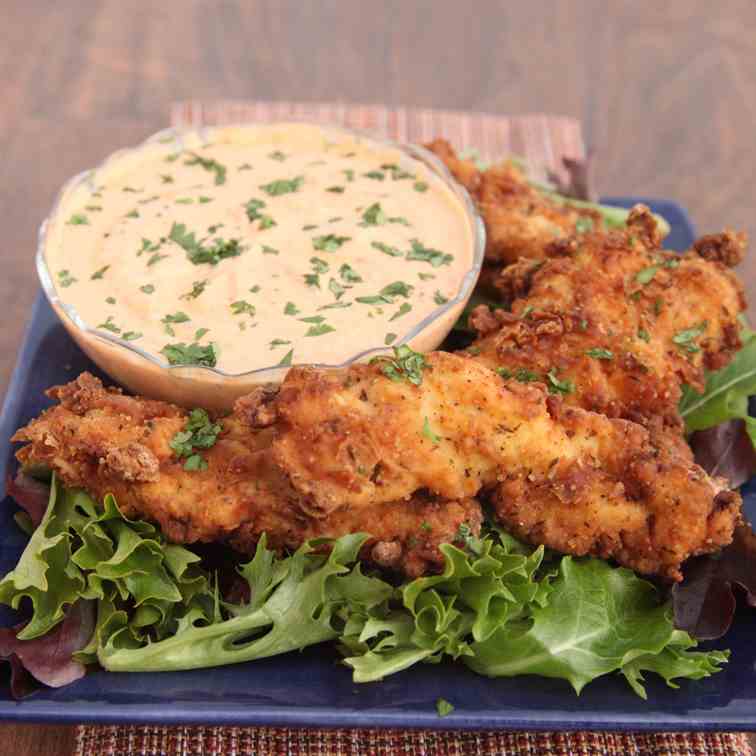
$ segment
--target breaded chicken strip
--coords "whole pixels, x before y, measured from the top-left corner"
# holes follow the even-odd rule
[[[708,477],[699,467],[651,446],[646,430],[635,424],[564,406],[541,388],[504,380],[470,357],[435,352],[426,358],[416,355],[413,374],[395,359],[336,371],[292,368],[279,391],[261,391],[239,402],[213,447],[203,452],[208,469],[187,471],[169,443],[186,426],[187,414],[176,407],[104,390],[97,379],[86,375],[50,393],[61,402],[17,433],[14,439],[28,444],[17,453],[21,463],[51,466],[67,485],[82,487],[98,497],[112,491],[126,513],[157,521],[174,541],[226,540],[247,552],[264,531],[274,545],[293,547],[310,537],[366,531],[374,535],[365,554],[380,564],[401,568],[413,576],[440,566],[439,543],[454,541],[463,522],[476,532],[482,516],[474,496],[487,493],[502,524],[520,537],[571,553],[611,557],[640,571],[680,579],[679,565],[689,556],[713,551],[729,542],[739,514],[739,497]]]
[[[291,369],[278,395],[267,406],[267,420],[276,431],[272,455],[295,489],[325,513],[348,507],[367,507],[408,497],[422,489],[444,499],[460,499],[488,491],[497,519],[516,536],[569,553],[610,557],[641,572],[680,579],[680,564],[691,555],[713,551],[730,542],[739,514],[739,496],[708,477],[699,466],[650,445],[648,431],[636,424],[569,407],[541,388],[502,379],[478,361],[440,351],[427,356],[420,386],[402,377],[394,362],[353,366],[344,372],[299,368]]]
[[[604,228],[601,214],[592,209],[559,204],[531,185],[518,167],[510,162],[498,164],[480,172],[472,161],[459,158],[447,140],[437,139],[425,146],[439,157],[458,181],[465,186],[477,203],[487,231],[486,264],[493,265],[510,264],[521,258],[542,259],[548,246],[556,239],[564,239],[583,230]]]
[[[364,531],[373,534],[362,554],[376,562],[417,576],[442,564],[438,544],[453,541],[464,522],[476,533],[481,523],[480,505],[471,498],[460,497],[458,501],[443,501],[420,492],[410,498],[323,510],[296,491],[271,456],[272,431],[251,429],[243,401],[239,412],[221,420],[222,431],[213,447],[201,453],[209,465],[206,470],[186,470],[169,443],[187,425],[187,411],[166,403],[123,395],[117,390],[105,389],[99,380],[85,372],[70,384],[49,390],[48,395],[60,402],[14,435],[14,440],[28,443],[16,454],[23,464],[42,464],[55,471],[66,486],[84,488],[100,501],[105,494],[113,492],[124,514],[156,521],[170,540],[182,543],[226,541],[242,552],[251,553],[263,531],[273,547],[297,548],[305,539]]]
[[[724,367],[740,345],[738,315],[746,308],[742,286],[728,266],[742,259],[745,237],[728,232],[703,238],[682,256],[662,251],[654,219],[646,207],[636,206],[631,213],[626,231],[588,234],[552,244],[546,249],[547,259],[539,263],[523,260],[503,271],[497,284],[511,305],[511,312],[480,307],[469,320],[481,335],[470,350],[482,363],[523,381],[540,381],[562,395],[566,404],[643,423],[675,429],[680,437],[682,427],[677,410],[683,382],[700,391],[704,384],[704,371]]]

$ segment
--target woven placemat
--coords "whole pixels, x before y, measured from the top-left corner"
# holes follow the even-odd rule
[[[128,726],[81,726],[77,727],[75,756],[242,756],[278,754],[297,756],[355,754],[402,754],[406,756],[440,756],[475,753],[544,756],[748,756],[753,754],[745,735],[722,733],[617,733],[561,732],[557,733],[369,730],[349,729],[327,730],[313,729]],[[458,150],[474,149],[484,158],[496,158],[511,153],[523,156],[543,179],[550,171],[564,176],[562,157],[581,158],[585,152],[579,123],[571,118],[543,115],[509,117],[429,109],[319,103],[224,101],[208,103],[191,101],[175,103],[171,109],[171,124],[178,126],[196,126],[257,121],[308,120],[365,129],[405,142],[422,142],[444,135]]]
[[[75,756],[124,756],[134,754],[145,756],[261,756],[285,754],[289,756],[344,756],[348,754],[420,756],[466,756],[470,754],[503,754],[541,756],[744,756],[752,754],[744,734],[657,734],[562,732],[534,733],[376,730],[372,729],[306,730],[267,728],[165,727],[150,726],[144,727],[114,726],[110,727],[78,727]]]

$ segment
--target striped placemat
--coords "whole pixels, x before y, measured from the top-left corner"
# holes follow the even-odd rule
[[[270,754],[289,754],[293,756],[322,756],[354,754],[421,756],[447,756],[479,753],[542,756],[750,756],[752,752],[745,734],[707,733],[474,732],[454,731],[415,731],[356,729],[293,729],[254,727],[222,727],[98,726],[84,725],[77,727],[75,756],[264,756]],[[188,101],[173,104],[170,123],[177,126],[195,126],[259,121],[304,120],[338,124],[371,131],[405,142],[423,142],[442,135],[459,150],[474,149],[484,158],[493,159],[512,153],[524,157],[544,179],[550,171],[564,176],[562,157],[581,158],[585,154],[580,125],[575,119],[548,115],[504,116],[427,109],[324,103],[260,102],[236,101],[206,102]]]
[[[565,732],[546,732],[540,733],[508,732],[412,731],[363,729],[301,730],[258,727],[254,728],[127,726],[100,727],[81,726],[77,729],[76,756],[249,756],[345,756],[353,754],[376,756],[468,756],[472,754],[531,756],[746,756],[751,753],[745,734],[656,734]]]

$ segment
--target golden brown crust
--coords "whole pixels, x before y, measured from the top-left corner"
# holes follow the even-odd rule
[[[440,567],[439,544],[454,540],[462,522],[477,532],[482,518],[476,495],[489,494],[500,522],[520,537],[572,553],[613,557],[634,569],[678,579],[680,563],[689,555],[714,550],[728,541],[739,512],[739,497],[720,498],[721,487],[688,459],[655,449],[646,430],[639,425],[568,407],[541,384],[526,385],[501,378],[473,358],[435,352],[428,356],[421,386],[384,376],[380,365],[355,365],[345,371],[292,368],[276,397],[263,399],[276,421],[260,431],[249,426],[246,402],[237,413],[221,419],[222,431],[213,447],[205,452],[207,471],[187,471],[169,445],[174,435],[186,426],[186,412],[170,405],[129,397],[126,413],[119,394],[105,390],[96,379],[86,375],[53,393],[64,400],[15,434],[14,440],[27,443],[17,454],[22,463],[44,464],[55,470],[66,485],[83,487],[99,498],[112,491],[125,513],[157,521],[171,541],[225,541],[248,553],[264,531],[274,547],[295,547],[308,538],[362,531],[372,534],[363,555],[414,576]],[[135,474],[131,464],[142,465],[146,459],[155,460],[147,475]],[[139,444],[136,462],[124,462]]]
[[[531,185],[520,169],[511,163],[502,163],[480,172],[472,161],[460,159],[446,140],[437,139],[425,146],[444,162],[454,176],[470,193],[477,203],[487,231],[486,261],[491,265],[509,264],[521,258],[542,259],[546,254],[547,247],[556,239],[565,238],[579,232],[579,227],[599,229],[604,226],[600,213],[592,209],[559,204]]]
[[[368,559],[375,544],[390,544],[395,557],[389,566],[413,575],[437,569],[443,561],[437,545],[452,540],[463,522],[477,532],[481,522],[480,506],[471,498],[448,502],[417,492],[414,496],[357,508],[347,506],[326,513],[307,497],[298,494],[271,456],[272,430],[252,428],[270,408],[270,391],[263,391],[238,402],[236,413],[220,420],[223,430],[214,446],[202,454],[208,461],[207,471],[186,471],[170,446],[171,438],[186,425],[187,411],[166,403],[126,396],[115,390],[104,388],[98,378],[85,373],[69,384],[51,389],[49,395],[61,401],[14,435],[13,440],[27,444],[16,453],[22,464],[42,464],[54,469],[66,486],[84,488],[99,499],[112,492],[126,515],[144,517],[158,523],[169,539],[176,542],[227,541],[240,551],[250,554],[263,531],[274,548],[297,548],[305,539],[363,531],[372,535],[364,550]]]
[[[713,481],[687,455],[677,456],[675,447],[656,449],[647,430],[636,424],[565,406],[559,397],[547,395],[544,385],[502,380],[474,359],[445,353],[431,353],[421,386],[387,379],[377,366],[355,366],[346,371],[326,373],[297,367],[289,373],[276,402],[280,424],[273,446],[276,461],[296,490],[324,512],[400,499],[422,489],[447,500],[488,492],[498,519],[517,536],[570,553],[611,557],[637,570],[679,580],[679,565],[690,555],[712,551],[728,543],[739,514],[738,495],[724,503],[719,497],[722,483]]]
[[[702,390],[705,371],[726,365],[740,345],[738,316],[746,306],[741,283],[723,263],[691,251],[681,256],[658,249],[659,237],[649,209],[638,205],[631,213],[627,231],[587,234],[582,237],[555,242],[547,249],[547,259],[536,263],[524,259],[504,270],[499,279],[501,293],[511,304],[511,313],[476,311],[470,321],[481,333],[472,350],[488,366],[513,372],[525,370],[571,383],[574,389],[563,397],[568,404],[653,426],[659,424],[681,430],[677,409],[683,382]]]

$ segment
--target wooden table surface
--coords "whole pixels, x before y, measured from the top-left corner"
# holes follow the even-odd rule
[[[0,207],[5,226],[0,297],[5,314],[0,339],[0,394],[5,390],[37,284],[33,263],[36,230],[60,184],[70,175],[95,163],[117,147],[132,144],[166,124],[169,102],[185,98],[247,98],[373,102],[480,110],[502,113],[553,112],[581,117],[599,157],[597,179],[602,194],[639,194],[674,198],[688,208],[701,233],[732,227],[756,234],[756,175],[753,150],[756,113],[756,4],[752,0],[732,1],[714,10],[710,0],[682,0],[664,3],[580,1],[510,3],[484,0],[469,4],[411,0],[221,1],[78,0],[74,4],[49,0],[0,0],[3,34],[0,57],[3,105],[0,109],[0,148],[4,179]],[[68,727],[2,725],[3,751],[17,756],[72,753],[74,736]],[[740,271],[756,303],[756,258],[754,254]]]

